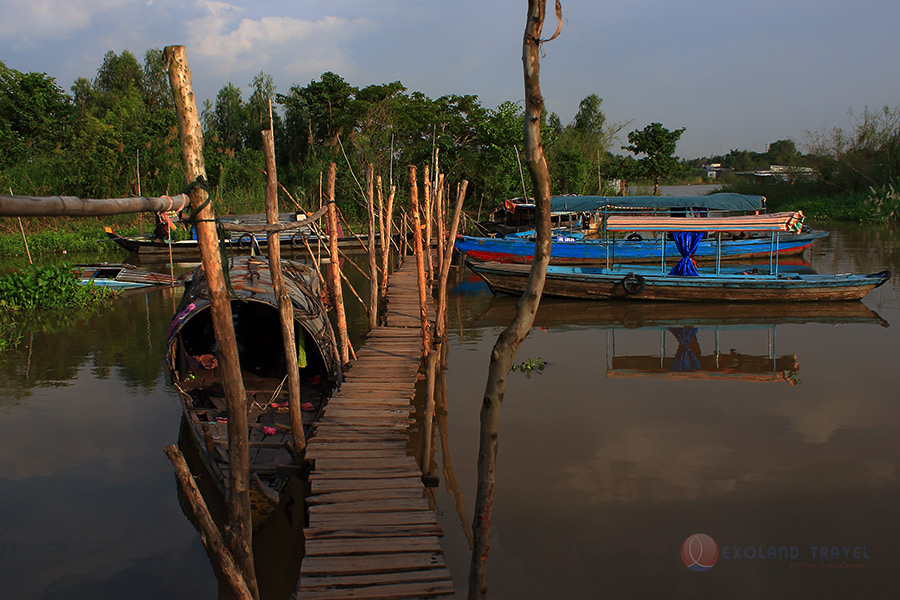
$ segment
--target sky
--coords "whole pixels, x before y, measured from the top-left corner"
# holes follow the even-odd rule
[[[734,149],[764,152],[772,141],[792,139],[802,151],[811,133],[850,128],[863,110],[900,107],[900,36],[900,3],[895,0],[757,0],[750,2],[691,0],[631,0],[627,1],[563,0],[563,25],[560,37],[544,45],[540,81],[547,109],[558,114],[564,124],[572,120],[583,97],[597,93],[608,121],[626,125],[614,150],[626,142],[625,133],[658,121],[669,129],[686,128],[675,153],[684,158],[725,154]],[[94,78],[106,52],[129,50],[142,62],[146,49],[185,44],[197,99],[212,99],[227,82],[241,87],[247,100],[251,81],[261,70],[273,76],[277,91],[286,94],[292,85],[304,86],[331,70],[356,87],[400,80],[406,88],[436,98],[446,94],[475,94],[488,109],[504,101],[521,102],[524,96],[521,56],[527,0],[35,0],[0,1],[0,60],[13,69],[48,73],[67,92],[77,77]],[[551,1],[544,32],[547,38],[556,27]]]

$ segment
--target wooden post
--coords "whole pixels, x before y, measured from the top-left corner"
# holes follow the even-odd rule
[[[294,333],[294,314],[292,301],[285,287],[281,263],[279,233],[275,231],[268,233],[267,240],[269,267],[278,304],[285,356],[288,386],[288,398],[294,447],[298,454],[305,451],[306,442],[302,419],[297,351]],[[278,224],[277,179],[275,157],[274,132],[270,129],[261,131],[266,165],[266,216],[268,225]]]
[[[234,330],[231,306],[226,287],[214,220],[215,216],[211,202],[207,203],[207,192],[196,184],[189,192],[201,254],[202,264],[209,284],[210,308],[218,352],[218,358],[229,416],[228,423],[229,483],[227,541],[254,598],[259,598],[252,553],[252,527],[250,510],[248,426],[246,394],[242,380]],[[205,180],[205,165],[202,150],[203,145],[201,125],[192,90],[191,77],[184,46],[168,46],[164,50],[179,123],[183,167],[186,185]]]
[[[433,204],[432,183],[430,178],[429,165],[425,164],[424,169],[423,185],[424,193],[424,207],[422,212],[425,220],[425,238],[424,243],[425,255],[424,253],[425,262],[426,284],[429,291],[431,290],[431,283],[434,279],[434,271],[432,261],[431,239],[432,237],[432,210]]]
[[[391,186],[386,209],[386,213],[384,216],[384,228],[382,240],[382,268],[381,295],[382,299],[386,293],[388,282],[389,261],[390,257],[390,250],[392,238],[392,231],[393,217],[392,215],[396,186]]]
[[[443,342],[446,328],[447,306],[447,288],[454,247],[464,200],[467,189],[468,181],[464,179],[458,187],[456,203],[450,229],[448,242],[441,262],[442,268],[439,278],[439,283],[435,325],[435,337],[439,342]]]
[[[349,341],[346,317],[343,300],[338,247],[338,224],[337,209],[335,203],[335,190],[336,164],[332,162],[329,166],[326,184],[326,192],[328,207],[329,229],[328,233],[331,258],[330,263],[331,283],[335,308],[337,317],[341,360],[343,365],[347,365],[349,361]]]
[[[200,532],[204,545],[215,558],[233,593],[240,600],[249,600],[253,598],[248,586],[235,562],[234,558],[226,546],[218,529],[210,514],[206,503],[201,494],[181,452],[175,445],[165,447],[165,452],[174,467],[179,486]]]
[[[376,258],[376,246],[375,242],[376,238],[375,219],[374,196],[374,167],[369,163],[366,176],[367,184],[368,216],[368,227],[369,231],[368,240],[368,257],[370,276],[369,323],[370,329],[374,329],[377,325],[378,307],[378,276]]]
[[[423,356],[427,357],[430,351],[430,332],[428,320],[426,297],[426,280],[420,216],[417,184],[416,169],[415,165],[408,165],[411,207],[414,233],[413,231],[414,248],[417,270],[417,276],[423,345]]]

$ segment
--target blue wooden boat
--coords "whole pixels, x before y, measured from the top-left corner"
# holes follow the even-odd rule
[[[94,285],[116,290],[125,290],[167,285],[172,285],[177,279],[168,274],[156,273],[141,270],[131,265],[123,264],[100,263],[98,264],[80,264],[75,267],[79,279],[79,283],[83,285]]]
[[[602,230],[609,219],[625,212],[659,215],[702,216],[706,218],[728,215],[765,212],[765,197],[735,194],[715,194],[708,196],[657,197],[650,196],[616,197],[584,196],[556,196],[551,199],[551,215],[582,214],[585,225],[578,231],[555,229],[550,265],[603,265],[615,262],[635,263],[657,261],[661,255],[677,255],[676,243],[660,231],[654,238],[637,231],[626,231],[618,238],[607,234],[593,240],[584,234],[592,228],[592,223]],[[473,260],[506,263],[531,263],[534,251],[534,232],[530,231],[499,237],[457,236],[456,248]],[[720,237],[701,240],[692,256],[696,260],[712,260],[719,256],[724,260],[765,258],[773,251],[770,237],[748,230],[733,230]],[[797,255],[811,247],[815,240],[828,236],[828,232],[805,229],[781,235],[778,248],[774,250],[779,256]],[[533,205],[520,204],[518,210],[525,210]]]
[[[885,283],[891,276],[889,270],[866,275],[844,273],[828,275],[820,274],[780,273],[774,248],[778,248],[780,233],[794,230],[802,225],[803,215],[799,212],[714,219],[696,219],[611,216],[606,226],[612,231],[655,231],[673,234],[681,256],[674,268],[667,270],[663,254],[660,271],[653,273],[620,267],[548,266],[543,293],[548,296],[590,299],[615,299],[653,301],[754,302],[837,301],[860,300],[869,292]],[[720,234],[731,231],[769,232],[772,239],[771,269],[766,273],[747,273],[722,272],[719,260],[712,271],[699,270],[692,258],[694,249],[702,236],[711,231]],[[469,267],[484,278],[494,292],[520,293],[524,291],[530,271],[530,264],[468,261]]]

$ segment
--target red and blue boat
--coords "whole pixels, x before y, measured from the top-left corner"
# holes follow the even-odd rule
[[[661,256],[678,256],[676,242],[663,232],[630,231],[614,234],[605,227],[609,218],[629,215],[656,216],[683,218],[685,224],[700,231],[710,219],[740,214],[744,216],[764,216],[766,202],[764,196],[754,196],[721,193],[708,196],[661,197],[649,196],[613,197],[589,196],[556,196],[551,199],[551,213],[558,216],[564,214],[581,216],[574,221],[584,224],[576,229],[554,229],[550,265],[604,265],[616,262],[637,263],[658,261]],[[772,252],[782,257],[801,254],[818,239],[829,236],[826,231],[814,231],[804,227],[798,231],[780,234],[777,247],[773,247],[772,237],[751,230],[729,231],[723,235],[709,236],[699,242],[693,256],[696,261],[716,260],[738,260],[768,258]],[[504,263],[531,263],[534,252],[534,231],[528,231],[495,237],[457,236],[456,248],[473,261]],[[522,212],[534,205],[520,203],[515,210]]]

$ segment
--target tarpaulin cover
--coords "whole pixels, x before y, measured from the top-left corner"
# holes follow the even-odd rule
[[[679,231],[672,234],[673,239],[681,255],[681,259],[669,273],[669,275],[688,276],[698,276],[699,274],[694,261],[692,257],[704,236],[705,232],[697,232]]]

